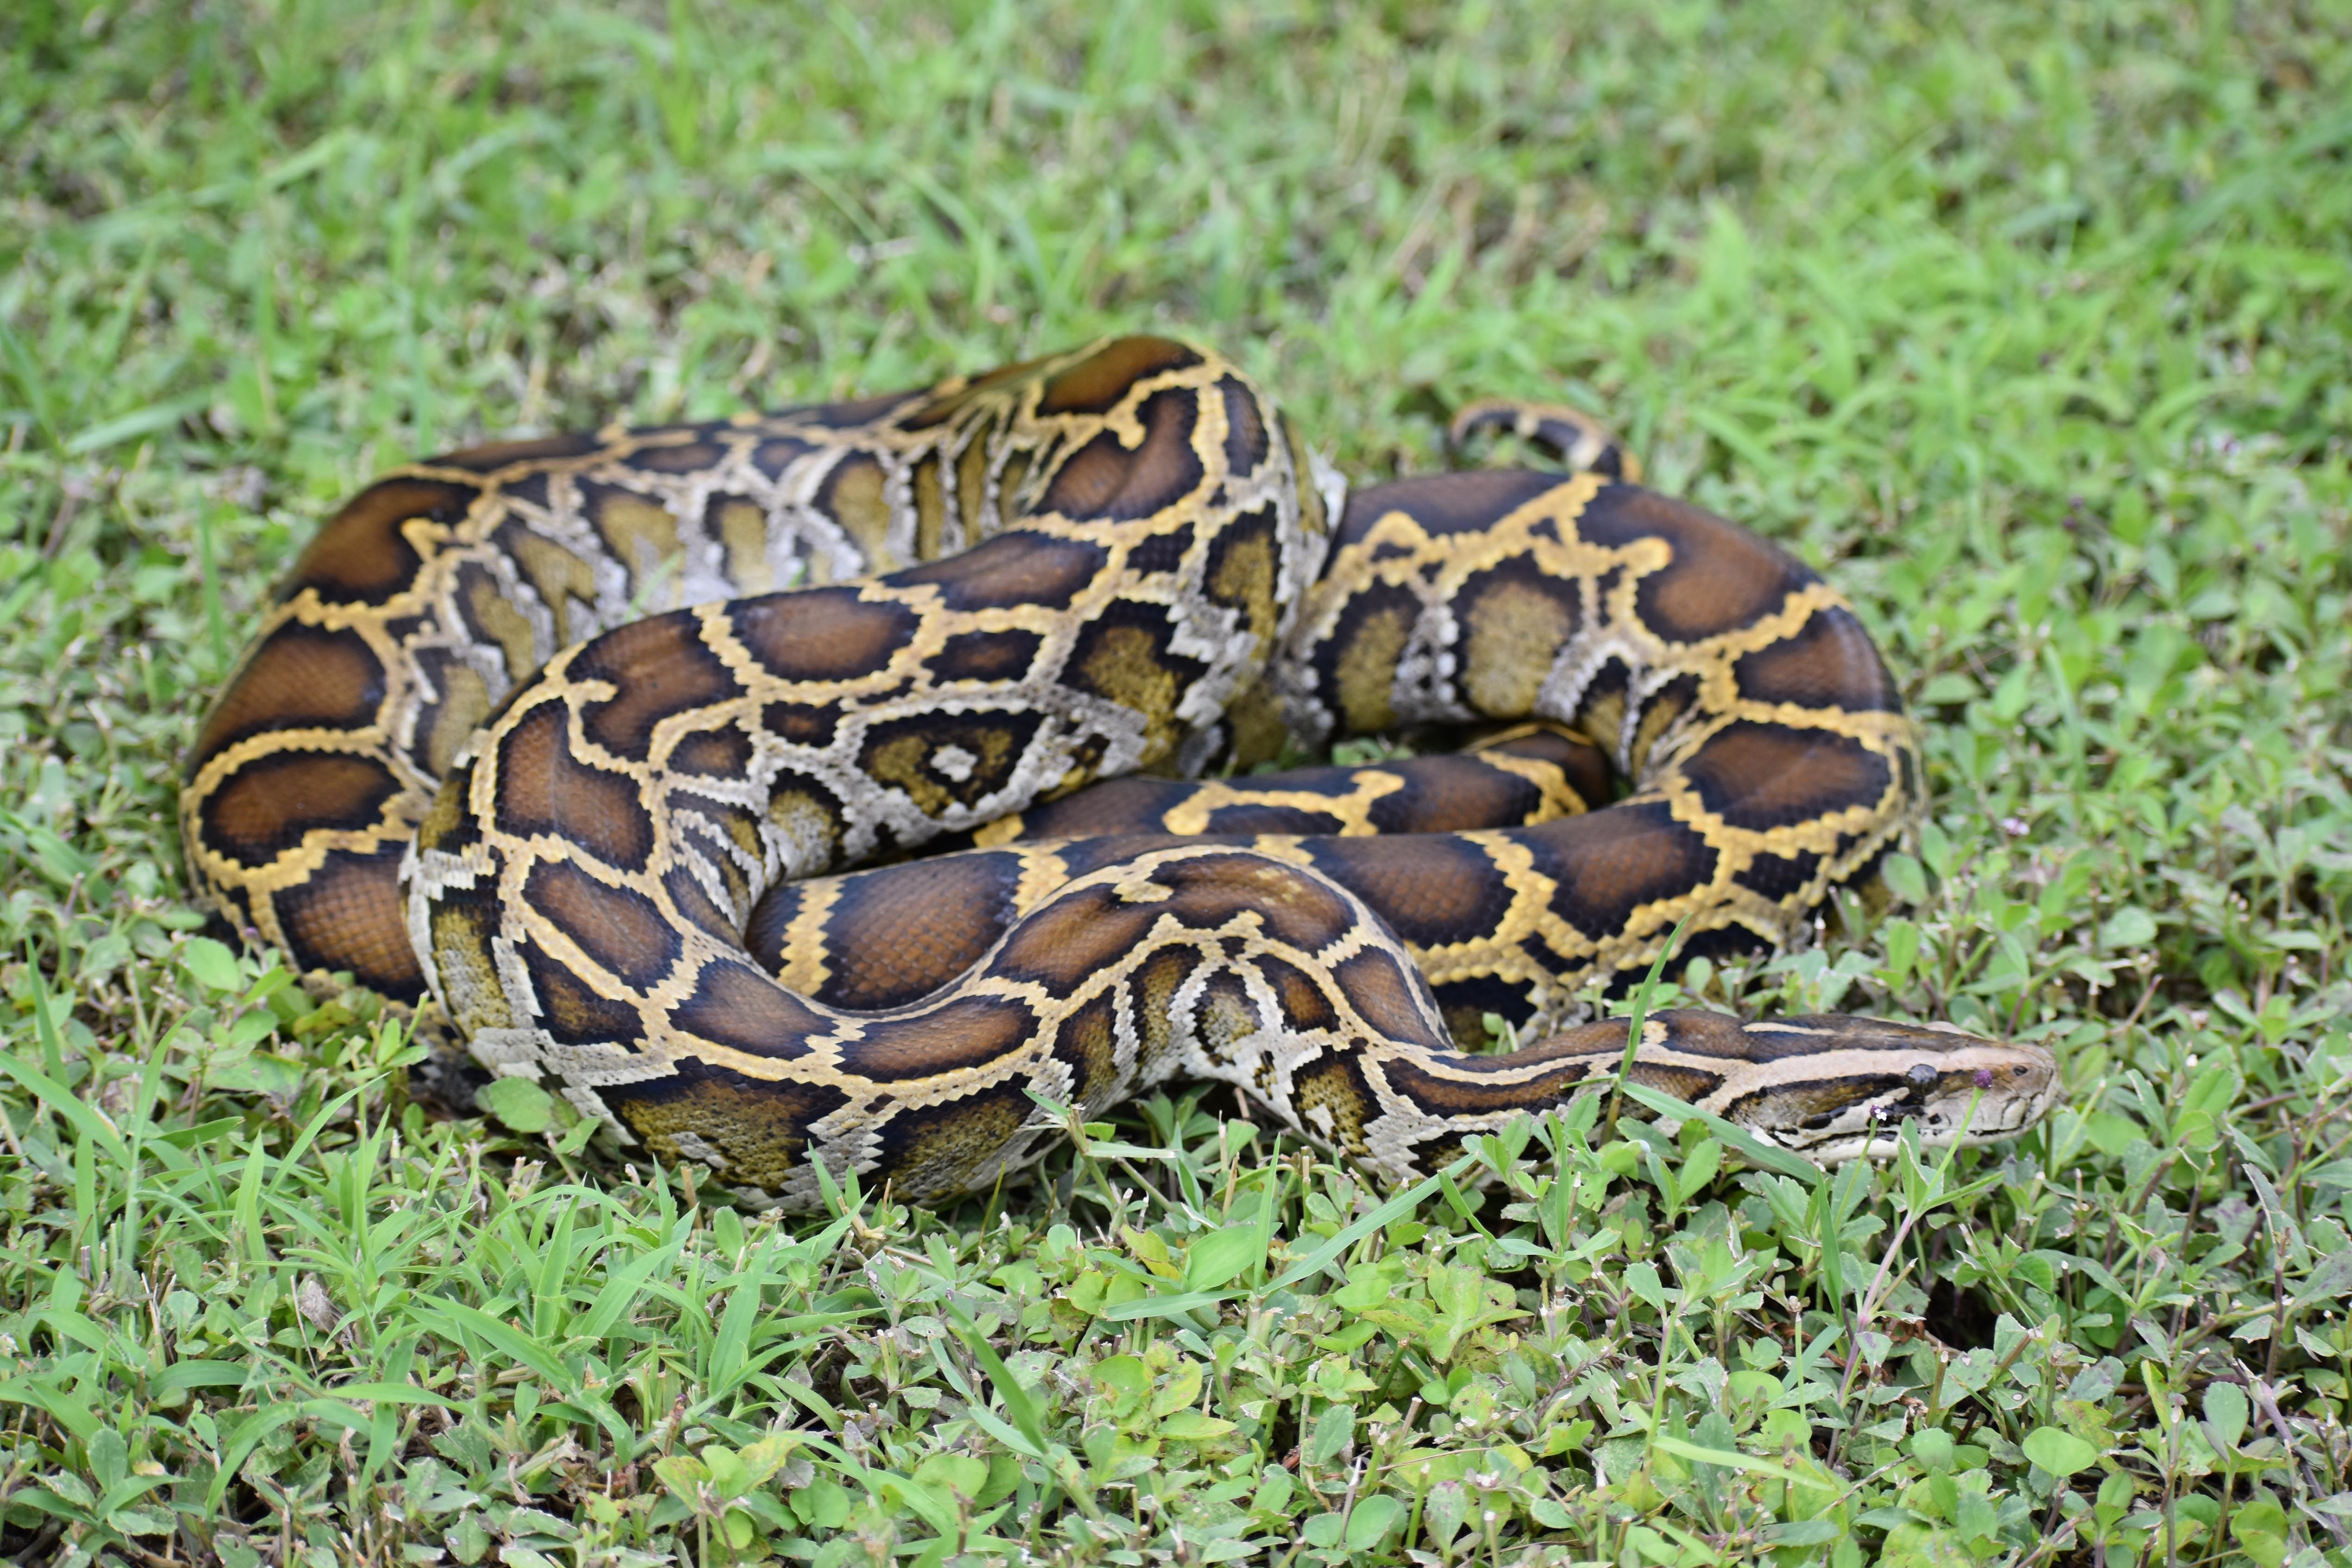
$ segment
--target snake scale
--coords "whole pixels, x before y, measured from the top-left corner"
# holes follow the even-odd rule
[[[1685,918],[1693,956],[1788,942],[1837,886],[1865,886],[1922,801],[1918,738],[1870,638],[1833,589],[1758,536],[1635,484],[1634,465],[1599,426],[1546,405],[1474,404],[1454,431],[1516,430],[1567,470],[1466,469],[1347,492],[1244,371],[1202,346],[1137,336],[891,396],[688,425],[604,431],[478,448],[398,469],[351,500],[300,556],[198,735],[180,803],[189,867],[205,899],[247,936],[412,1005],[431,999],[493,1072],[536,1077],[659,1158],[699,1161],[747,1201],[807,1209],[820,1200],[814,1161],[927,1205],[991,1186],[1062,1134],[1052,1103],[1090,1114],[1171,1075],[1218,1080],[1387,1179],[1425,1175],[1488,1131],[1614,1071],[1624,1025],[1574,1022],[1598,986],[1621,995]],[[1647,1020],[1633,1075],[1822,1160],[1885,1151],[1906,1117],[1931,1145],[2005,1136],[2034,1120],[2056,1092],[2042,1049],[1850,1017],[1756,1022],[1677,1010]],[[1310,752],[1340,736],[1482,724],[1511,727],[1457,756],[1251,774],[1288,745]],[[1502,1054],[1473,1049],[1492,1013],[1534,1042]]]

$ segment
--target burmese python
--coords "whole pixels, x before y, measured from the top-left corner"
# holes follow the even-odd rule
[[[1867,884],[1922,799],[1916,734],[1870,639],[1834,590],[1769,543],[1646,489],[1606,433],[1566,409],[1475,404],[1454,432],[1504,426],[1567,459],[1570,473],[1476,468],[1344,493],[1244,374],[1204,348],[1134,337],[903,394],[709,423],[568,435],[470,450],[398,470],[352,499],[302,554],[197,739],[181,804],[189,865],[207,898],[248,936],[412,1004],[431,995],[493,1071],[539,1076],[661,1157],[698,1159],[754,1201],[816,1202],[813,1156],[921,1203],[985,1187],[1034,1155],[1066,1125],[1045,1099],[1090,1113],[1173,1073],[1222,1080],[1390,1178],[1427,1172],[1474,1134],[1561,1100],[1619,1057],[1622,1023],[1566,1028],[1590,982],[1621,993],[1686,915],[1691,956],[1787,941],[1837,886]],[[2040,1049],[1851,1018],[1756,1023],[1683,1011],[1649,1019],[1635,1075],[1824,1159],[1883,1150],[1904,1116],[1933,1145],[2007,1134],[2042,1113],[2056,1080]],[[1528,717],[1554,721],[1459,757],[1185,784],[1111,775],[1240,768],[1339,736]],[[1549,1038],[1504,1055],[1463,1050],[1490,1012]],[[851,872],[950,833],[962,852]]]

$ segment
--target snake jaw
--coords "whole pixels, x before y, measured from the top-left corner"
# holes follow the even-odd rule
[[[1895,1156],[1905,1124],[1910,1124],[1916,1146],[1923,1151],[1979,1147],[2015,1136],[2047,1114],[2060,1086],[2054,1057],[2038,1045],[1982,1040],[1954,1031],[1942,1035],[1943,1060],[1916,1060],[1898,1076],[1889,1074],[1870,1086],[1858,1078],[1848,1081],[1848,1089],[1862,1091],[1834,1112],[1811,1111],[1790,1125],[1775,1126],[1779,1141],[1823,1165]],[[1885,1026],[1909,1036],[1917,1032],[1902,1026]]]

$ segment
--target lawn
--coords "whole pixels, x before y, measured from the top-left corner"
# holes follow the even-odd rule
[[[982,1562],[2352,1563],[2352,934],[2346,678],[2352,657],[2352,9],[2289,3],[1428,5],[652,5],[21,0],[0,26],[0,1555],[23,1563]],[[436,1119],[408,1099],[399,1022],[196,935],[172,823],[176,762],[275,576],[338,499],[404,455],[611,419],[677,420],[908,383],[1128,328],[1193,330],[1239,356],[1357,479],[1433,467],[1444,413],[1480,392],[1572,400],[1617,423],[1657,484],[1774,535],[1854,597],[1928,727],[1935,807],[1884,915],[1850,909],[1808,948],[1743,967],[1670,968],[1654,1003],[1874,1012],[2045,1040],[2063,1062],[2067,1105],[2002,1149],[1800,1178],[1750,1168],[1696,1125],[1603,1137],[1591,1107],[1483,1149],[1487,1186],[1389,1193],[1200,1094],[1143,1103],[997,1200],[936,1216],[854,1195],[831,1219],[782,1221],[712,1204],[679,1174],[620,1166],[561,1124]]]

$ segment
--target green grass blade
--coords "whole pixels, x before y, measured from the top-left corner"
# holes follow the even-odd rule
[[[1811,1187],[1821,1185],[1826,1177],[1821,1166],[1793,1152],[1765,1143],[1745,1128],[1665,1092],[1639,1083],[1626,1082],[1622,1093],[1658,1115],[1674,1119],[1696,1120],[1715,1136],[1758,1168],[1776,1171]]]

